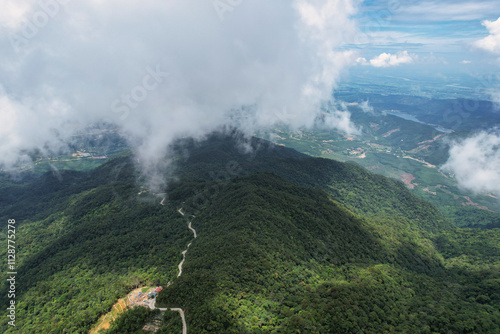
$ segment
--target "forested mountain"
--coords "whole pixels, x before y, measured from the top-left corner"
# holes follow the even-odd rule
[[[284,333],[410,332],[415,333],[438,332],[488,332],[498,330],[498,281],[494,264],[478,265],[485,270],[480,273],[463,271],[462,263],[455,263],[456,267],[447,268],[447,259],[443,259],[432,244],[417,234],[387,238],[365,219],[360,218],[334,202],[322,191],[299,187],[271,174],[256,174],[233,180],[221,195],[203,210],[203,214],[193,219],[199,235],[192,247],[185,273],[173,287],[161,294],[158,303],[168,306],[182,305],[185,309],[192,331],[198,333],[212,332],[217,333],[273,332]],[[455,259],[461,248],[457,243],[447,244],[445,240],[453,239],[454,235],[438,233],[438,243],[446,257]],[[487,250],[476,243],[475,256]],[[475,302],[486,295],[490,296],[487,303]],[[498,240],[499,234],[490,231],[490,237]],[[469,236],[480,239],[475,231],[471,231]],[[498,253],[498,245],[488,244],[494,248]]]
[[[373,172],[403,181],[412,193],[436,206],[447,218],[458,226],[489,228],[500,223],[500,202],[495,194],[473,192],[460,186],[454,174],[442,166],[450,159],[449,153],[450,145],[454,142],[461,142],[478,131],[459,131],[448,133],[436,129],[436,125],[424,124],[411,115],[394,112],[395,116],[386,111],[366,111],[365,104],[353,103],[349,107],[351,118],[361,132],[355,136],[347,136],[343,133],[323,126],[320,121],[314,129],[294,131],[285,127],[275,128],[260,136],[273,136],[278,144],[295,149],[311,156],[321,157],[346,162],[353,162]]]
[[[354,164],[310,157],[259,139],[246,139],[238,133],[212,135],[201,142],[187,139],[177,142],[171,150],[174,171],[165,171],[168,187],[161,194],[145,189],[131,155],[124,154],[89,172],[64,171],[23,180],[2,179],[0,193],[1,241],[6,244],[6,221],[16,219],[17,278],[16,283],[16,328],[9,326],[5,311],[1,315],[0,331],[7,333],[88,333],[99,317],[109,311],[113,304],[137,286],[163,285],[156,302],[157,307],[175,307],[184,309],[189,333],[500,333],[499,230],[457,229],[433,206],[411,194],[401,182],[371,173]],[[155,314],[134,308],[117,320],[110,333],[141,333],[143,324]],[[166,311],[160,333],[179,333],[181,324],[177,313]],[[8,286],[4,280],[0,293],[0,303],[6,306]],[[182,275],[178,277],[178,265],[189,243]],[[196,240],[188,227],[188,221],[196,228]]]
[[[206,180],[263,171],[270,172],[285,178],[298,185],[323,189],[335,200],[341,203],[354,212],[382,218],[387,215],[396,215],[412,229],[419,227],[430,231],[445,228],[450,225],[435,207],[408,192],[403,183],[369,172],[365,169],[353,163],[343,163],[328,159],[314,158],[299,153],[292,149],[273,145],[266,141],[254,138],[248,143],[252,148],[251,153],[244,153],[246,148],[241,144],[242,138],[231,140],[225,135],[219,135],[215,134],[207,139],[201,146],[191,142],[181,146],[189,152],[186,159],[178,163],[179,175],[187,180]]]

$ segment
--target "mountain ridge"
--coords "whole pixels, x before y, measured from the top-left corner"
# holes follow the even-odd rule
[[[336,332],[379,331],[420,332],[447,330],[484,333],[500,328],[497,319],[499,300],[492,291],[498,290],[498,268],[486,261],[473,270],[467,259],[456,260],[457,245],[446,241],[454,235],[449,224],[435,208],[410,194],[403,184],[365,171],[359,166],[312,158],[255,138],[247,142],[235,133],[214,135],[203,141],[174,147],[176,170],[175,178],[167,179],[166,195],[156,194],[137,183],[140,176],[130,155],[119,157],[89,172],[48,173],[41,178],[0,188],[1,217],[15,217],[18,221],[18,275],[17,312],[21,332],[40,333],[86,333],[100,316],[106,313],[116,300],[137,286],[171,285],[160,293],[157,304],[184,308],[189,329],[199,333]],[[178,322],[165,313],[161,333],[177,329]],[[115,326],[128,326],[135,317],[131,310]],[[190,242],[181,277],[176,278],[183,251]],[[473,238],[497,238],[496,230],[485,235],[475,230]],[[467,327],[459,310],[466,310],[466,321],[481,319],[476,325]],[[17,329],[9,328],[2,316],[0,326],[5,333],[15,333]],[[192,223],[197,232],[195,241],[187,221]],[[4,281],[1,294],[3,304],[7,287]],[[439,317],[453,319],[452,324],[441,321]],[[186,214],[183,218],[177,211],[182,208]],[[114,332],[129,332],[118,327]],[[166,170],[165,178],[173,174]]]

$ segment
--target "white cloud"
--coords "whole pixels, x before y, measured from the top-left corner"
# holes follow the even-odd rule
[[[483,49],[497,55],[500,55],[500,18],[495,21],[490,21],[486,20],[481,23],[488,29],[489,36],[475,42],[476,47]]]
[[[370,105],[369,100],[365,100],[359,104],[359,106],[363,112],[374,115],[376,115],[376,113],[373,107],[373,106]]]
[[[463,60],[462,59],[461,64],[470,64],[473,62],[469,60]]]
[[[482,22],[482,25],[486,27],[489,33],[488,37],[475,41],[474,45],[478,48],[485,50],[496,56],[500,56],[500,17],[495,21],[490,21],[486,20]],[[489,93],[491,101],[494,103],[497,110],[500,102],[500,91],[498,85],[497,80],[490,80],[496,78],[493,74],[492,76],[488,76],[488,79],[482,80],[483,84],[486,88],[485,90],[488,95]]]
[[[456,1],[448,2],[440,0],[442,1],[432,1],[416,2],[416,4],[407,6],[402,6],[397,10],[396,18],[403,21],[416,21],[420,22],[437,21],[446,21],[479,20],[492,14],[500,12],[500,6],[498,1]]]
[[[9,29],[18,28],[24,21],[26,16],[32,9],[35,3],[35,0],[2,0],[2,9],[0,12],[0,27],[5,27]]]
[[[356,63],[363,65],[366,65],[367,63],[367,59],[363,57],[359,57],[356,59]]]
[[[407,51],[402,51],[397,54],[383,53],[376,57],[372,58],[369,62],[370,65],[374,67],[384,67],[397,66],[403,64],[408,64],[414,62],[414,56],[407,53]]]
[[[356,11],[353,0],[295,0],[291,2],[244,1],[225,14],[223,22],[210,1],[185,0],[146,1],[130,0],[84,1],[48,0],[53,6],[50,14],[32,1],[18,1],[31,6],[27,9],[8,9],[13,13],[21,13],[0,32],[0,102],[0,120],[4,121],[0,130],[0,165],[12,165],[26,150],[45,147],[48,151],[59,149],[63,141],[84,125],[102,120],[114,122],[135,146],[141,161],[154,165],[171,141],[181,136],[202,136],[239,115],[246,128],[269,126],[284,121],[295,127],[312,125],[323,103],[331,98],[332,91],[346,67],[354,63],[355,56],[352,51],[339,51],[342,45],[349,42],[356,29],[351,17]],[[353,129],[346,114],[338,110],[338,117],[332,117],[331,125],[347,131]],[[39,20],[33,34],[25,35],[35,12]],[[23,42],[12,46],[13,36]],[[278,116],[274,115],[279,110],[287,110]]]
[[[457,180],[461,186],[477,193],[489,193],[500,194],[500,129],[497,128],[490,131],[484,131],[466,139],[452,143],[450,150],[450,158],[441,169],[454,173]]]

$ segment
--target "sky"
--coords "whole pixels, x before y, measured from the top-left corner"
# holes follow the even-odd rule
[[[330,109],[325,122],[332,127],[354,135],[360,130],[351,122],[347,110],[337,110],[331,102],[334,90],[355,72],[372,78],[394,74],[423,75],[451,82],[450,74],[462,73],[476,78],[481,89],[487,90],[490,98],[500,100],[500,86],[495,75],[500,68],[500,3],[496,1],[430,1],[286,0],[93,0],[3,0],[0,15],[0,164],[4,169],[29,160],[27,153],[36,149],[47,155],[65,149],[72,135],[90,124],[103,121],[115,124],[134,150],[144,172],[150,174],[163,167],[161,160],[169,143],[179,137],[192,136],[200,138],[223,125],[237,126],[250,135],[257,129],[283,124],[296,128],[311,127],[322,108]]]
[[[361,30],[367,34],[366,43],[357,43],[362,49],[366,46],[366,53],[374,55],[384,52],[397,52],[406,49],[416,54],[423,55],[431,53],[440,55],[451,64],[453,59],[464,60],[470,60],[481,57],[476,63],[495,60],[493,55],[484,52],[475,46],[476,41],[485,37],[489,34],[488,29],[484,26],[483,21],[496,21],[500,16],[500,2],[488,0],[472,1],[464,0],[452,1],[445,0],[435,1],[397,0],[379,1],[371,0],[363,3],[357,16],[361,26]]]
[[[371,63],[372,67],[380,65],[374,69],[362,69],[369,75],[381,75],[400,72],[411,73],[419,73],[430,78],[447,78],[465,75],[471,85],[485,85],[481,82],[481,77],[491,74],[492,70],[498,73],[500,62],[499,35],[494,33],[495,29],[486,22],[496,22],[500,17],[500,2],[488,0],[474,1],[450,1],[446,0],[436,1],[396,0],[379,1],[372,0],[363,2],[356,17],[363,33],[357,42],[347,47],[359,50],[360,55],[368,60],[384,54],[397,55],[407,51],[411,60],[404,64],[408,66],[387,66],[387,62]],[[480,40],[491,37],[491,44],[497,45],[492,49]],[[471,82],[470,77],[479,79]],[[496,82],[489,85],[496,86]]]

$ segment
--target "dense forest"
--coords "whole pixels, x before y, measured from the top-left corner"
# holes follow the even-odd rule
[[[1,315],[0,331],[7,333],[87,333],[100,316],[109,311],[114,303],[136,287],[172,284],[159,293],[156,303],[159,307],[179,307],[184,309],[189,333],[500,333],[500,229],[458,229],[432,205],[411,194],[401,182],[371,173],[354,164],[309,157],[290,149],[275,146],[265,141],[232,133],[212,136],[201,142],[186,139],[173,145],[175,172],[165,171],[165,178],[171,177],[164,195],[142,190],[141,175],[135,168],[130,154],[126,153],[89,172],[65,171],[17,180],[3,176],[0,189],[0,242],[6,243],[6,223],[9,218],[17,221],[16,247],[17,255],[16,328],[8,326],[4,310]],[[178,312],[157,313],[141,307],[124,312],[113,324],[107,333],[143,333],[142,326],[154,317],[162,317],[161,333],[179,333],[182,327]],[[190,243],[182,276],[176,279],[182,250]],[[6,306],[8,286],[4,280],[0,293],[0,303]],[[197,230],[197,238],[186,228],[189,220]],[[184,217],[178,213],[180,207],[186,213]],[[5,247],[0,251],[5,258]]]
[[[444,332],[476,332],[491,333],[499,330],[498,311],[499,303],[498,256],[488,255],[490,260],[485,262],[475,261],[473,255],[480,257],[492,247],[498,252],[499,233],[488,231],[489,243],[482,246],[478,241],[486,236],[471,229],[470,236],[476,238],[474,247],[460,247],[460,243],[450,244],[458,232],[443,231],[435,234],[435,244],[426,239],[427,232],[404,231],[397,236],[354,214],[329,198],[325,192],[297,186],[271,174],[255,174],[233,180],[215,201],[203,209],[201,216],[193,219],[200,234],[190,251],[190,261],[186,263],[186,272],[173,288],[160,295],[157,303],[169,306],[184,305],[192,332],[200,333],[285,333],[408,332],[421,333]],[[456,259],[457,250],[472,254],[470,258]]]

